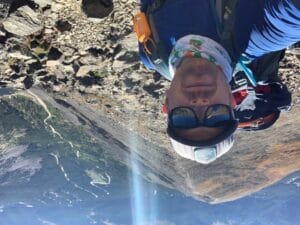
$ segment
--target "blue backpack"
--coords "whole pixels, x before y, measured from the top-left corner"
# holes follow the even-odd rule
[[[237,105],[234,110],[236,118],[238,118],[240,123],[238,129],[241,130],[251,131],[266,129],[273,125],[279,117],[281,112],[285,112],[290,110],[292,101],[291,94],[288,90],[287,86],[283,84],[278,76],[279,63],[284,56],[284,50],[282,51],[274,52],[267,54],[262,57],[251,62],[248,66],[253,72],[257,81],[257,85],[253,86],[246,78],[246,76],[242,70],[234,74],[231,84],[232,92]]]

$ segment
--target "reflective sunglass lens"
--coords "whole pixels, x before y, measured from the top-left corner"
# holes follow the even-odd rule
[[[230,110],[227,106],[223,105],[213,105],[215,106],[211,106],[207,109],[204,121],[204,124],[210,126],[222,124],[222,122],[226,122],[230,120],[231,120],[230,111]]]
[[[198,123],[197,119],[194,114],[190,109],[186,108],[178,108],[173,111],[173,112],[170,119],[171,119],[171,123],[173,127],[180,128],[184,128],[189,129],[187,128],[192,128],[196,127]]]

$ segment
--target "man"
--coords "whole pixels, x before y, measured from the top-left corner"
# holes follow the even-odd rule
[[[268,53],[282,50],[300,40],[300,0],[241,0],[237,1],[229,0],[142,0],[141,12],[146,12],[153,36],[140,41],[140,53],[143,63],[150,69],[154,69],[171,81],[170,89],[166,92],[166,108],[168,115],[168,127],[167,131],[176,152],[182,156],[205,164],[210,163],[228,151],[233,146],[233,139],[232,135],[238,126],[238,121],[235,117],[233,109],[235,103],[229,83],[232,79],[233,74],[242,69],[253,86],[257,87],[255,76],[248,67],[251,62],[263,58]],[[222,3],[229,4],[234,2],[234,6],[230,8],[222,7]],[[169,68],[164,67],[163,61],[167,62]],[[231,18],[226,20],[226,16]]]

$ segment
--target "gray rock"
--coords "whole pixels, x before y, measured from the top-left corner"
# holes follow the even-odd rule
[[[61,92],[66,89],[66,85],[62,83],[58,84],[53,86],[53,91],[56,92]]]
[[[66,74],[71,74],[69,75],[73,74],[72,75],[74,74],[74,70],[72,66],[70,65],[63,65],[63,72]]]
[[[60,46],[59,50],[64,54],[62,55],[69,57],[74,55],[76,51],[76,49],[72,47],[66,46],[62,46],[64,45]]]
[[[39,61],[36,59],[31,58],[25,61],[26,63],[26,64],[30,65],[34,63],[37,63]]]
[[[46,65],[48,68],[48,69],[52,70],[56,69],[57,66],[60,65],[60,61],[58,60],[47,60]]]
[[[124,49],[138,52],[137,38],[135,33],[133,32],[131,33],[120,40],[120,43],[121,45]]]
[[[41,79],[38,77],[44,77],[48,75],[48,73],[47,69],[44,68],[34,71],[34,77],[38,78],[37,79],[37,80]]]
[[[114,69],[118,71],[123,69],[127,67],[128,67],[128,63],[127,65],[126,62],[117,60],[114,60],[112,67]]]
[[[40,19],[40,15],[32,10],[29,6],[24,6],[19,8],[16,12],[9,16],[3,23],[4,29],[9,32],[15,35],[22,36],[27,36],[41,31],[43,27],[42,23]]]
[[[11,37],[7,39],[5,43],[6,49],[15,49],[13,50],[19,49],[20,45],[21,47],[24,42],[23,38]]]
[[[52,0],[34,0],[34,1],[38,6],[39,4],[40,9],[41,7],[42,9],[48,7],[46,6],[51,6],[52,2]]]
[[[84,56],[88,55],[88,52],[84,50],[79,50],[79,54],[80,56]]]
[[[94,57],[90,55],[88,55],[81,57],[79,60],[79,62],[83,65],[88,65],[97,64],[97,58]]]
[[[23,54],[20,52],[12,52],[14,53],[10,53],[9,52],[8,57],[21,60],[27,60],[31,59],[31,57]]]
[[[76,75],[76,77],[83,77],[93,71],[97,71],[102,69],[98,66],[94,65],[88,65],[80,67]]]
[[[6,34],[4,31],[0,30],[0,37],[4,37]]]
[[[57,81],[65,81],[66,83],[67,79],[67,75],[62,71],[63,70],[58,68],[55,72],[54,70],[56,78]]]
[[[1,1],[0,4],[0,22],[8,16],[10,5],[11,3],[7,1]]]
[[[68,57],[66,56],[65,58],[64,56],[63,63],[68,65],[73,63],[75,60],[79,59],[80,56],[76,55]]]
[[[88,94],[95,94],[99,93],[99,86],[95,85],[91,85],[90,87],[85,87],[84,92]]]

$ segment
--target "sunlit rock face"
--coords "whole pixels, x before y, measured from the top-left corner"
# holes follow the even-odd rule
[[[181,162],[177,159],[177,164],[186,171],[186,187],[184,187],[189,194],[197,198],[203,199],[211,203],[219,203],[234,200],[255,192],[280,180],[289,174],[300,169],[300,132],[299,107],[295,107],[291,112],[282,115],[278,122],[268,130],[257,132],[241,132],[236,135],[236,143],[231,151],[210,165],[204,166],[191,162]]]
[[[115,170],[123,165],[139,174],[147,180],[160,185],[178,190],[197,199],[211,203],[220,203],[240,198],[255,192],[280,180],[289,174],[300,169],[300,132],[299,107],[295,107],[291,112],[282,115],[278,122],[269,130],[258,132],[237,133],[236,138],[236,143],[231,151],[209,165],[204,165],[181,158],[173,151],[171,145],[160,146],[147,141],[136,133],[132,127],[120,125],[104,117],[95,110],[68,98],[52,97],[39,90],[34,90],[35,95],[42,99],[50,107],[48,112],[34,96],[27,94],[26,98],[1,100],[1,112],[5,119],[1,124],[0,128],[2,134],[1,149],[6,149],[7,153],[2,152],[1,167],[5,166],[4,157],[12,156],[12,160],[19,158],[26,162],[27,158],[23,156],[27,146],[17,145],[13,154],[10,142],[15,143],[15,139],[22,139],[26,132],[30,134],[31,141],[40,148],[48,150],[52,148],[54,153],[48,154],[50,158],[56,159],[58,167],[60,162],[58,157],[62,157],[71,162],[87,165],[83,172],[83,176],[89,177],[91,185],[106,185],[110,183],[110,178],[101,167],[96,170],[97,165],[104,165]],[[40,169],[44,162],[38,155],[34,159],[35,167],[30,167],[23,163],[23,170],[19,170],[17,162],[13,168],[21,174],[26,169],[27,181]],[[69,150],[57,153],[55,149],[55,140]],[[107,156],[114,161],[113,165],[105,164]],[[83,144],[88,140],[92,140],[93,144]],[[53,113],[53,117],[46,121],[49,117],[49,113]],[[51,136],[51,145],[46,143]],[[9,143],[4,140],[9,135]],[[75,149],[80,145],[80,153]],[[66,125],[66,121],[72,125]],[[53,179],[52,184],[56,185]],[[47,131],[42,131],[45,127]]]

